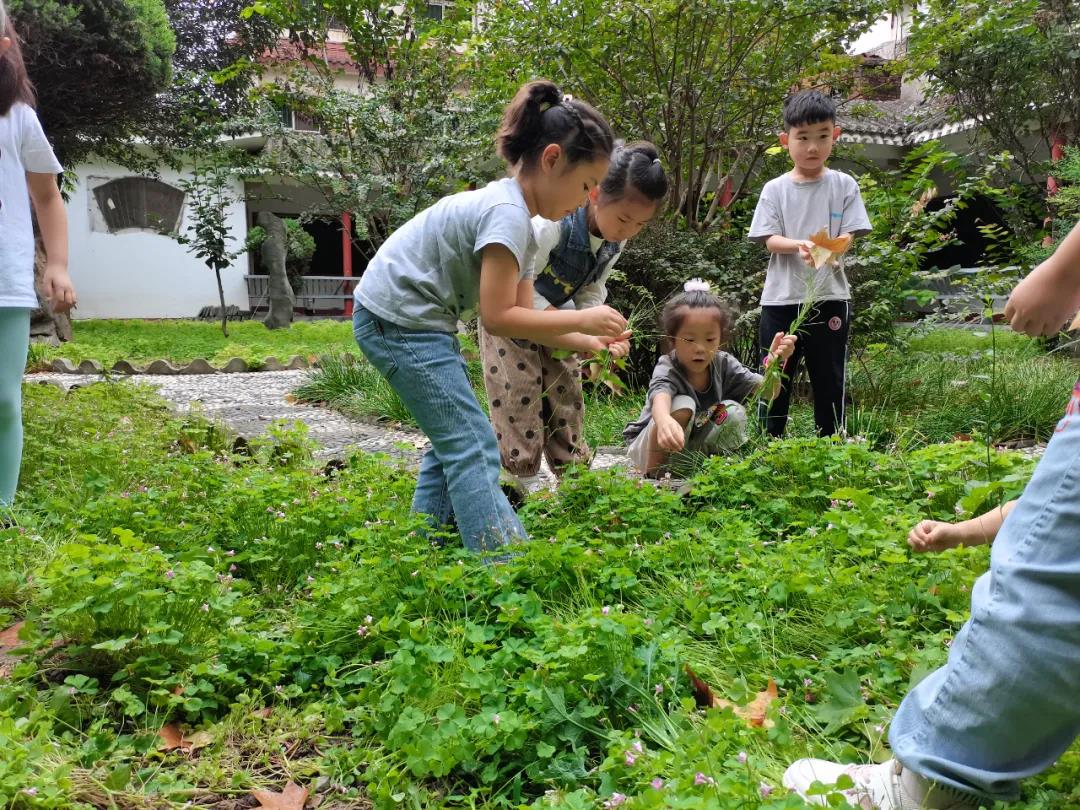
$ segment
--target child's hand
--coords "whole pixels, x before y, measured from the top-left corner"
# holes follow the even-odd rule
[[[957,531],[955,526],[949,523],[930,520],[923,520],[912,529],[908,536],[908,544],[915,552],[934,552],[943,551],[963,544],[964,538],[961,532]]]
[[[69,311],[77,305],[77,297],[67,269],[59,265],[48,264],[43,275],[42,286],[42,293],[51,306],[55,313],[64,313]]]
[[[799,245],[798,254],[802,261],[812,268],[815,266],[814,260],[811,251],[814,246],[813,242],[809,240],[803,240]]]
[[[662,449],[671,453],[677,452],[683,448],[685,439],[684,428],[673,418],[669,416],[656,422],[656,431],[657,445]]]
[[[610,343],[607,347],[613,359],[619,359],[627,357],[630,351],[630,333],[628,330],[621,338]]]
[[[787,335],[781,331],[775,334],[771,343],[768,354],[769,359],[766,363],[778,358],[784,363],[791,357],[794,351],[797,338],[795,335]]]
[[[1080,274],[1073,268],[1064,267],[1052,257],[1037,267],[1015,287],[1007,302],[1004,314],[1014,330],[1031,336],[1052,335],[1059,331],[1080,307]]]
[[[608,306],[602,305],[582,310],[579,314],[581,321],[580,330],[586,334],[603,337],[620,338],[626,329],[626,320],[619,312]]]
[[[624,330],[621,334],[615,337],[607,337],[587,336],[588,342],[585,348],[585,352],[594,354],[605,350],[609,351],[612,357],[617,359],[629,353],[629,338],[632,334],[630,330]]]

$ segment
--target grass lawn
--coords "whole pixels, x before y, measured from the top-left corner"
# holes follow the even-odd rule
[[[802,808],[778,784],[787,762],[807,754],[857,760],[881,758],[888,720],[911,683],[941,663],[967,611],[971,585],[988,564],[986,548],[913,556],[903,541],[909,526],[924,516],[947,520],[1011,496],[1024,484],[1031,464],[1015,454],[986,455],[977,444],[962,442],[882,454],[861,443],[792,439],[710,464],[686,499],[613,473],[581,475],[528,502],[521,517],[534,540],[503,566],[484,566],[449,536],[444,548],[428,546],[410,512],[411,474],[378,458],[358,456],[332,478],[311,464],[303,435],[278,428],[243,455],[232,454],[228,435],[196,418],[177,419],[145,388],[125,382],[91,386],[66,396],[51,387],[25,386],[26,456],[14,527],[0,529],[0,627],[21,619],[25,658],[0,682],[0,805],[16,807],[250,807],[252,789],[283,790],[289,780],[322,796],[323,807],[598,808],[624,794],[627,808]],[[1021,808],[1050,810],[1080,803],[1080,747],[1073,746],[1050,771],[1025,783]],[[743,706],[774,679],[779,692],[756,727],[728,709],[697,709],[687,665],[726,699]],[[158,730],[171,723],[196,751],[163,750]]]
[[[28,368],[40,368],[55,358],[67,358],[77,363],[87,359],[99,361],[107,368],[122,358],[138,365],[162,358],[182,365],[198,358],[204,358],[217,366],[236,356],[252,364],[259,364],[269,357],[286,360],[298,355],[304,357],[336,351],[357,351],[349,322],[326,320],[296,322],[286,329],[270,330],[257,321],[243,321],[228,324],[229,338],[224,337],[219,323],[184,320],[94,320],[73,323],[73,340],[56,348],[39,345],[31,346]]]

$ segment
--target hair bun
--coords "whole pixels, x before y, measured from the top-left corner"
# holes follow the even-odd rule
[[[685,292],[693,292],[697,291],[706,292],[711,292],[711,286],[708,282],[698,278],[694,278],[684,283],[683,288]]]

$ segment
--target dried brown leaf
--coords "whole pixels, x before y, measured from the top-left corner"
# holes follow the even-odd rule
[[[253,790],[252,794],[259,802],[259,807],[269,810],[302,810],[306,803],[309,793],[308,789],[300,787],[290,780],[281,793],[267,790]]]

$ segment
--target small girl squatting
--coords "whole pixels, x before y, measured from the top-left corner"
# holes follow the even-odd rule
[[[645,405],[637,421],[630,423],[623,432],[629,457],[640,472],[652,476],[665,472],[684,454],[714,455],[732,451],[744,443],[747,435],[746,403],[758,393],[765,378],[748,369],[721,348],[729,337],[732,321],[730,311],[721,299],[710,292],[708,284],[696,279],[686,283],[684,291],[666,304],[661,316],[660,330],[674,348],[658,360],[651,379]],[[770,344],[766,361],[787,360],[795,350],[796,336],[777,332]],[[778,393],[779,385],[762,394],[771,400]]]

